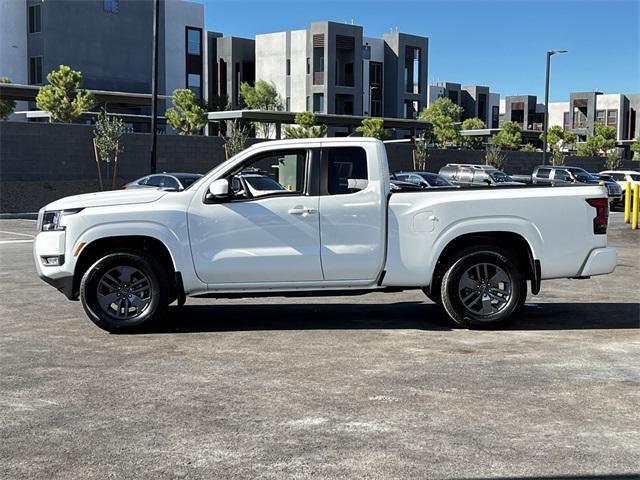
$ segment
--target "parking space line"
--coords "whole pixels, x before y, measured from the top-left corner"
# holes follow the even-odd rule
[[[27,234],[16,232],[4,231],[0,231],[0,233],[9,234],[11,235],[22,236],[33,238],[34,238],[34,235]]]
[[[0,240],[0,244],[6,244],[25,243],[33,243],[34,240]]]

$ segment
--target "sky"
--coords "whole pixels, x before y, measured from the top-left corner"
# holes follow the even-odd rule
[[[640,93],[640,0],[500,0],[496,1],[428,0],[322,0],[251,1],[247,0],[199,0],[205,7],[207,30],[223,32],[225,36],[238,36],[252,38],[257,34],[308,28],[310,22],[326,20],[354,24],[364,27],[364,36],[379,37],[385,32],[398,31],[429,37],[428,83],[446,81],[467,84],[486,85],[503,96],[533,94],[542,102],[544,93],[546,50],[565,49],[570,52],[552,57],[550,101],[567,101],[570,92],[595,90],[607,93]]]

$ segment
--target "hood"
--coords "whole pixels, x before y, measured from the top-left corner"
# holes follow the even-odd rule
[[[45,210],[57,210],[81,208],[110,206],[132,204],[148,203],[156,201],[168,193],[158,189],[126,189],[124,190],[119,190],[91,193],[65,197],[46,205]]]

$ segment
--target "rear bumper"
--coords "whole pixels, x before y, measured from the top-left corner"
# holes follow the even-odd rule
[[[582,277],[586,277],[611,273],[615,270],[617,259],[617,250],[613,247],[605,247],[601,248],[597,248],[591,251],[584,264],[579,276]]]

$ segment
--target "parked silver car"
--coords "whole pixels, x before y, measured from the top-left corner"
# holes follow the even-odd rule
[[[162,173],[149,175],[138,179],[126,184],[122,187],[123,189],[140,188],[159,188],[174,191],[183,191],[200,178],[203,176],[201,174],[189,173],[168,173],[164,172]]]

